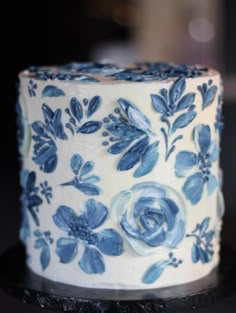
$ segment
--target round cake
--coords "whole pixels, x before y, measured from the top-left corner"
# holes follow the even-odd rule
[[[17,104],[18,138],[21,164],[22,208],[22,222],[20,237],[26,248],[28,268],[39,275],[55,281],[83,287],[115,289],[136,289],[159,288],[187,283],[202,278],[211,272],[219,263],[219,247],[221,223],[224,207],[221,185],[221,172],[219,166],[220,137],[223,126],[222,117],[222,84],[219,72],[202,66],[162,63],[140,63],[127,66],[91,62],[85,63],[72,63],[61,66],[43,67],[32,67],[20,73],[19,100]]]

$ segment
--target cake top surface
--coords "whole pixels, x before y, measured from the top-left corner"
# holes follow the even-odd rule
[[[207,67],[199,65],[193,65],[179,64],[160,62],[150,62],[134,63],[130,65],[124,65],[108,63],[88,62],[75,62],[57,66],[39,66],[41,67],[31,66],[20,74],[21,76],[44,81],[52,80],[53,81],[72,81],[82,83],[98,83],[130,81],[131,82],[148,82],[159,81],[174,80],[179,77],[182,76],[186,78],[194,78],[203,76],[211,76],[217,73],[216,71]]]

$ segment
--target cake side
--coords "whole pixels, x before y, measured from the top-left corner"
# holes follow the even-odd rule
[[[104,79],[99,82],[84,82],[67,79],[49,79],[35,78],[25,72],[20,76],[19,117],[19,138],[22,167],[21,184],[23,188],[21,237],[27,248],[29,267],[38,274],[50,279],[84,287],[135,289],[156,288],[175,285],[195,280],[207,275],[219,262],[219,244],[220,228],[223,209],[219,165],[220,133],[222,129],[221,107],[222,103],[222,88],[219,74],[213,70],[204,71],[202,75],[189,76],[190,74],[151,80]],[[95,74],[104,77],[108,74]]]

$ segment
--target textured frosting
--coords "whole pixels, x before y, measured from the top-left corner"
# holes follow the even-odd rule
[[[197,66],[178,65],[163,63],[144,63],[127,67],[118,65],[91,63],[71,63],[60,67],[30,68],[20,74],[19,100],[17,105],[19,150],[22,164],[21,181],[22,189],[22,223],[20,236],[26,247],[28,265],[35,273],[53,280],[84,287],[134,289],[157,288],[185,283],[198,279],[208,274],[219,263],[219,238],[224,207],[221,189],[221,173],[219,167],[219,146],[222,127],[222,88],[220,76],[217,71]]]

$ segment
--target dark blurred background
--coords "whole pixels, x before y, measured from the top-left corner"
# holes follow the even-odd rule
[[[84,0],[24,1],[0,1],[0,41],[1,57],[0,114],[1,118],[0,129],[1,139],[0,162],[0,188],[1,194],[0,237],[0,253],[17,241],[20,217],[19,200],[18,168],[16,142],[15,108],[17,73],[30,65],[40,65],[57,64],[74,61],[96,60],[110,62],[126,62],[142,60],[170,61],[188,63],[200,63],[212,66],[220,70],[223,75],[225,88],[224,101],[225,128],[223,133],[221,162],[224,173],[224,192],[226,203],[225,227],[223,233],[224,241],[235,247],[236,231],[233,226],[236,219],[236,199],[234,195],[236,183],[236,147],[235,143],[236,127],[236,50],[235,30],[236,1],[232,0],[115,0]],[[0,312],[38,312],[39,310],[20,305],[15,301],[0,293]],[[235,303],[232,298],[214,307],[214,312],[234,312]],[[201,312],[208,312],[207,308]]]

